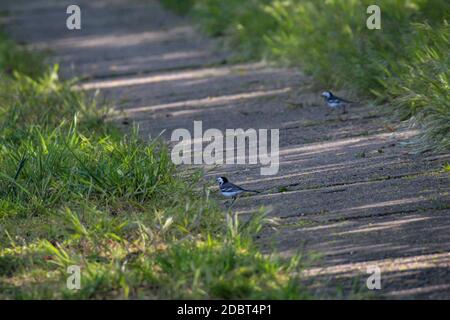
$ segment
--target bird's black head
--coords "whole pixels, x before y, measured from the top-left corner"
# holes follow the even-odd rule
[[[222,177],[218,177],[216,180],[219,184],[220,185],[221,185],[228,182],[228,179],[226,177],[220,176]]]

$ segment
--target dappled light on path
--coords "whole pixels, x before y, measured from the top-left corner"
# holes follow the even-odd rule
[[[406,144],[419,130],[402,124],[391,115],[389,107],[357,103],[351,106],[348,114],[327,114],[328,110],[320,96],[322,89],[297,69],[273,68],[262,62],[231,64],[230,53],[199,34],[186,19],[176,17],[161,8],[156,1],[80,1],[86,13],[82,32],[76,33],[56,30],[50,21],[56,17],[48,3],[43,0],[33,4],[40,12],[39,20],[16,22],[11,28],[12,34],[35,48],[53,50],[52,61],[61,64],[61,77],[78,76],[77,90],[84,90],[93,95],[98,89],[101,97],[111,102],[116,111],[111,119],[127,132],[133,123],[139,125],[142,138],[161,136],[168,140],[174,129],[183,128],[193,132],[193,121],[203,120],[203,131],[210,129],[280,129],[280,170],[275,176],[261,176],[261,165],[247,164],[236,165],[186,166],[181,168],[205,170],[205,185],[211,186],[218,175],[227,176],[241,186],[262,192],[239,198],[233,206],[233,211],[246,220],[263,207],[272,221],[258,236],[259,245],[268,252],[274,246],[284,256],[307,252],[315,252],[322,257],[313,262],[303,274],[321,292],[340,285],[347,289],[360,276],[359,284],[365,288],[366,267],[375,264],[383,270],[383,290],[377,294],[395,298],[450,297],[450,201],[449,172],[442,169],[450,160],[450,154],[412,154]],[[11,12],[22,12],[20,2],[7,0]],[[211,192],[221,206],[227,207],[217,193],[217,187],[212,187]],[[37,34],[31,32],[38,22],[42,31]],[[61,9],[71,1],[57,1]],[[224,152],[234,150],[234,146],[224,146]],[[112,18],[117,24],[108,25]]]

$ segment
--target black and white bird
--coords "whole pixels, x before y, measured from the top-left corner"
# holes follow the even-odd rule
[[[219,185],[220,190],[223,196],[233,199],[231,205],[230,203],[230,207],[236,200],[238,195],[245,192],[256,193],[260,193],[260,191],[252,190],[245,189],[234,184],[228,181],[229,180],[225,177],[221,176],[216,179]]]
[[[345,114],[347,112],[346,110],[346,106],[351,103],[353,103],[353,102],[336,96],[330,91],[326,91],[321,94],[321,95],[325,100],[328,105],[332,110],[336,110],[337,109],[342,108],[343,112],[341,113]]]

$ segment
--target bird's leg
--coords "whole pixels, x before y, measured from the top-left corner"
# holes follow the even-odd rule
[[[343,107],[343,111],[342,114],[346,114],[347,113],[346,109],[346,105],[344,103]]]
[[[238,198],[235,196],[234,196],[232,201],[230,205],[230,209],[236,200]]]
[[[230,204],[230,201],[226,201],[225,204],[226,204],[228,209],[230,209],[236,200],[237,197],[233,197]]]

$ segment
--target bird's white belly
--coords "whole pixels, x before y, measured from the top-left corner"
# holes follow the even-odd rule
[[[342,106],[342,104],[340,103],[329,103],[329,106],[332,108],[338,108]]]
[[[241,193],[243,192],[241,191],[233,191],[231,192],[222,192],[222,195],[226,197],[232,197],[236,196]]]

